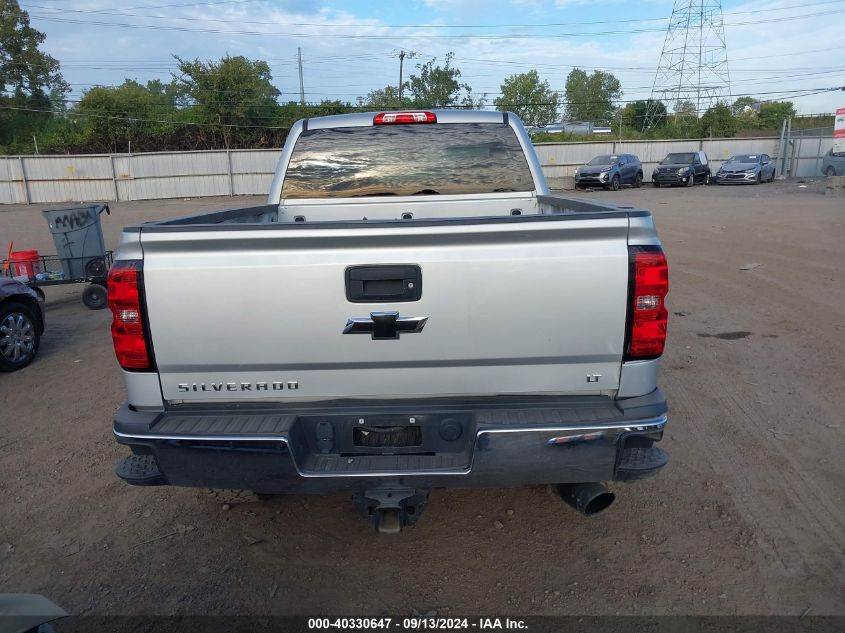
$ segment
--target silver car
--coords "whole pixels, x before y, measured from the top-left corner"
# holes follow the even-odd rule
[[[713,179],[718,184],[734,183],[747,184],[759,184],[763,182],[771,182],[775,179],[776,171],[775,164],[767,154],[739,154],[731,157],[720,167]]]
[[[832,148],[823,158],[821,168],[822,173],[827,176],[845,175],[845,152],[835,153]]]

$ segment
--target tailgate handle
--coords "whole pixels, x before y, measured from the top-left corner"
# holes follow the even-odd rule
[[[422,286],[422,276],[420,267],[416,265],[368,265],[350,267],[346,269],[345,277],[346,295],[348,301],[354,303],[397,302],[405,302],[416,301],[421,298]]]

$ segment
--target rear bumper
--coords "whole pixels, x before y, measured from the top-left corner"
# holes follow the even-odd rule
[[[637,479],[656,473],[666,462],[665,454],[651,444],[660,440],[667,420],[665,398],[659,389],[647,396],[614,401],[607,398],[527,398],[478,401],[344,402],[329,406],[274,409],[231,407],[227,410],[179,409],[160,413],[138,412],[125,405],[117,413],[114,430],[118,442],[129,446],[135,455],[148,456],[119,467],[118,472],[128,483],[246,489],[262,493],[316,493],[342,490],[361,491],[389,484],[421,488],[466,487],[502,487],[527,484],[590,482]],[[419,426],[419,445],[414,447],[372,448],[353,443],[354,426],[384,425]]]

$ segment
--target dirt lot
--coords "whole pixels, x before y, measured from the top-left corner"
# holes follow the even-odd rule
[[[79,302],[80,287],[48,289],[48,329],[38,361],[18,374],[0,376],[0,592],[41,592],[76,614],[375,614],[387,612],[566,614],[794,614],[845,614],[845,461],[842,456],[845,427],[845,201],[820,196],[820,187],[780,183],[758,187],[630,190],[576,194],[652,208],[671,262],[670,337],[661,382],[671,402],[670,424],[663,444],[673,459],[665,471],[646,485],[617,486],[617,503],[600,517],[582,518],[541,487],[506,490],[436,491],[418,525],[396,537],[378,536],[354,514],[345,495],[234,502],[198,489],[132,488],[115,479],[113,466],[125,451],[111,437],[111,416],[125,396],[108,334],[109,311],[90,312]],[[123,224],[232,205],[230,198],[115,204],[104,228],[112,246]],[[0,243],[51,252],[51,240],[38,206],[0,208]],[[246,206],[259,200],[239,198],[233,204]]]

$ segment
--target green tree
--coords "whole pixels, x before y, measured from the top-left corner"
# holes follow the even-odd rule
[[[759,103],[757,100],[749,96],[743,96],[736,99],[731,106],[732,111],[737,123],[738,127],[743,128],[749,128],[757,126],[757,110]]]
[[[16,0],[0,0],[0,95],[12,96],[18,99],[35,98],[47,99],[51,92],[61,96],[69,90],[69,86],[62,78],[58,61],[38,48],[45,40],[45,34],[31,27],[28,13],[22,10]]]
[[[670,138],[691,138],[699,135],[700,131],[699,119],[696,106],[691,100],[677,100],[674,105],[673,112],[666,120],[666,125],[661,129],[662,136]]]
[[[400,109],[409,105],[409,100],[403,97],[400,101],[398,87],[389,85],[383,88],[370,91],[366,97],[358,97],[357,101],[359,106],[371,107],[375,110],[385,110]]]
[[[749,111],[754,112],[757,105],[758,101],[749,96],[743,96],[736,99],[731,106],[733,112],[735,116],[743,116],[748,115]]]
[[[468,108],[476,105],[472,97],[472,89],[467,83],[460,83],[461,71],[451,65],[455,53],[449,52],[445,57],[445,62],[443,66],[436,65],[437,58],[433,58],[428,62],[417,65],[418,74],[411,75],[406,85],[414,105],[418,107],[443,107],[461,105]],[[461,91],[466,91],[462,99]]]
[[[474,96],[470,87],[466,85],[466,92],[461,100],[461,107],[468,109],[483,109],[487,104],[487,100],[488,96],[486,92],[478,96]]]
[[[273,125],[281,129],[266,131],[263,136],[261,142],[254,145],[264,147],[278,147],[283,144],[288,130],[299,119],[348,113],[356,111],[355,107],[350,103],[337,100],[324,100],[317,104],[302,105],[297,101],[290,101],[279,106]]]
[[[501,86],[501,96],[495,99],[494,104],[499,111],[511,111],[518,115],[526,125],[538,126],[556,122],[559,102],[559,95],[550,88],[548,81],[540,81],[539,76],[536,70],[532,70],[526,73],[514,74],[505,79]]]
[[[28,12],[22,10],[16,0],[0,0],[0,106],[6,106],[0,112],[0,144],[9,151],[30,152],[34,150],[32,136],[50,122],[52,105],[61,106],[64,102],[64,95],[70,88],[62,77],[58,61],[38,48],[45,40],[45,34],[33,28],[30,24]]]
[[[724,138],[733,137],[736,133],[738,125],[731,106],[723,102],[717,102],[706,111],[702,116],[700,120],[700,132],[702,136],[717,137]]]
[[[163,105],[177,105],[179,98],[179,87],[176,82],[172,80],[166,83],[158,79],[147,81],[145,88],[159,102]]]
[[[758,117],[758,126],[762,129],[780,129],[782,125],[783,120],[796,115],[796,111],[792,102],[785,101],[785,102],[772,101],[770,102],[762,103],[759,108]]]
[[[91,150],[101,152],[127,152],[131,144],[136,151],[152,151],[160,148],[154,139],[173,130],[176,126],[158,121],[173,121],[178,118],[173,96],[168,97],[158,90],[160,86],[152,82],[152,89],[132,80],[125,80],[122,85],[115,87],[95,87],[86,91],[72,114],[79,114],[85,132],[84,137]]]
[[[262,135],[261,126],[269,127],[278,113],[277,98],[281,92],[272,84],[272,75],[268,64],[263,61],[252,61],[242,56],[232,57],[227,55],[218,62],[197,60],[187,61],[177,57],[179,73],[174,75],[181,105],[192,107],[199,122],[219,125],[211,130],[222,138],[224,147],[253,145]]]
[[[570,120],[587,121],[595,122],[612,120],[615,109],[615,104],[622,95],[621,85],[618,79],[611,74],[600,71],[595,71],[588,75],[583,69],[575,68],[568,74],[565,86],[566,114]]]
[[[675,104],[673,111],[676,118],[684,117],[685,118],[698,118],[698,112],[694,103],[689,100],[678,100]]]
[[[633,128],[640,132],[644,132],[649,119],[648,115],[651,109],[653,111],[651,119],[653,120],[652,126],[657,128],[662,127],[665,123],[667,111],[665,104],[658,100],[649,99],[647,100],[640,100],[628,103],[622,111],[622,116],[623,124]]]

